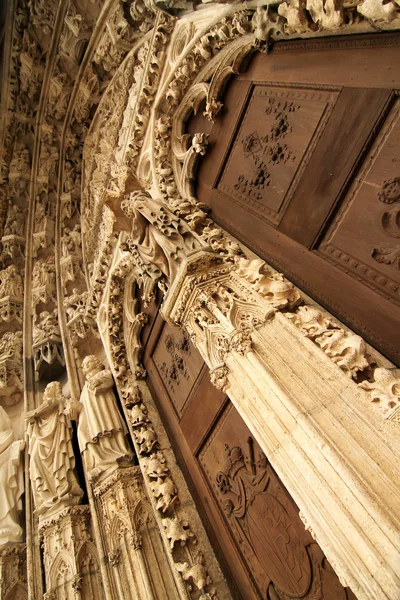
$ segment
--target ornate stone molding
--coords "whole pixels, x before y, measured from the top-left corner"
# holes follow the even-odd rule
[[[181,493],[187,497],[187,491],[177,484],[175,477],[177,470],[171,449],[167,443],[161,422],[156,416],[154,407],[146,384],[139,379],[144,376],[135,359],[136,354],[132,336],[123,318],[126,292],[130,293],[135,278],[143,283],[146,290],[151,289],[145,284],[148,278],[155,284],[154,279],[140,269],[141,263],[136,263],[133,255],[123,250],[125,243],[121,241],[121,249],[116,255],[106,294],[103,300],[104,306],[99,311],[99,330],[106,347],[119,392],[125,404],[125,411],[130,427],[132,437],[147,491],[152,503],[155,517],[166,545],[170,549],[169,559],[174,567],[179,589],[179,597],[184,597],[187,593],[192,598],[197,598],[206,593],[214,598],[217,588],[222,597],[226,597],[227,591],[220,578],[219,570],[216,566],[196,513],[191,510],[187,513],[180,498]],[[181,573],[183,580],[188,582],[186,592],[180,577],[176,573]],[[131,310],[129,321],[133,322],[133,314]],[[205,563],[204,555],[208,557]]]

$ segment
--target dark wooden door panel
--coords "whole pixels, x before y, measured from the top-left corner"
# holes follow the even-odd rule
[[[312,246],[340,197],[341,192],[354,173],[368,143],[376,134],[377,126],[379,125],[393,95],[391,90],[346,88],[341,92],[333,113],[311,158],[306,172],[297,188],[294,196],[279,226],[280,231],[307,247]]]
[[[339,268],[351,273],[365,285],[372,288],[398,306],[400,305],[400,146],[400,99],[397,100],[365,160],[361,169],[344,199],[329,229],[318,247],[319,252]]]
[[[197,457],[216,505],[224,514],[227,526],[254,579],[261,597],[270,600],[289,598],[301,598],[305,600],[315,598],[323,589],[323,595],[318,595],[325,600],[347,600],[355,596],[343,588],[321,550],[306,530],[300,519],[297,508],[261,450],[250,434],[249,430],[232,404],[228,403]]]
[[[304,171],[316,145],[330,117],[339,93],[322,89],[306,89],[296,86],[282,86],[256,85],[252,90],[238,129],[236,133],[221,174],[214,186],[240,205],[246,207],[249,211],[273,225],[279,222]]]
[[[233,544],[231,537],[221,514],[213,505],[213,501],[205,485],[203,476],[197,465],[194,452],[211,428],[223,404],[227,401],[226,396],[210,385],[208,371],[203,364],[200,375],[194,379],[192,371],[189,381],[184,384],[190,389],[189,397],[181,403],[187,407],[181,422],[175,404],[168,391],[168,379],[162,377],[153,359],[153,354],[165,327],[169,328],[159,316],[144,351],[144,363],[147,373],[147,380],[152,394],[155,399],[171,442],[190,489],[197,502],[198,508],[232,590],[234,600],[260,600],[242,559]],[[175,339],[179,339],[181,332],[176,327],[173,334]],[[198,352],[190,343],[190,353],[194,355]],[[191,420],[191,415],[197,419]]]
[[[204,361],[200,355],[190,342],[189,336],[185,331],[172,326],[168,324],[165,324],[157,341],[157,343],[152,353],[152,359],[155,366],[162,381],[166,391],[179,419],[181,418],[185,411],[193,389],[204,365]]]
[[[400,89],[400,60],[398,52],[400,44],[399,32],[384,34],[335,37],[310,40],[301,40],[277,43],[269,54],[256,53],[247,70],[236,78],[240,81],[252,81],[257,83],[311,85],[320,86],[322,83],[340,87]]]

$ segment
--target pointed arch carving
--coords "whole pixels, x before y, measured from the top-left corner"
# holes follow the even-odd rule
[[[56,556],[50,568],[49,575],[46,587],[48,592],[53,592],[56,599],[65,597],[62,595],[64,594],[68,595],[73,593],[73,586],[74,576],[76,573],[75,569],[70,557],[67,552],[60,550]]]
[[[85,541],[78,550],[76,562],[79,575],[79,581],[78,586],[80,590],[82,600],[94,598],[104,599],[104,593],[100,571],[97,549],[92,541],[86,540]]]

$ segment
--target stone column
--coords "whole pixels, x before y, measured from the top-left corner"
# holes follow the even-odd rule
[[[400,582],[398,565],[400,498],[398,468],[400,445],[395,433],[395,425],[371,405],[372,398],[354,381],[359,373],[368,373],[372,379],[379,369],[369,359],[365,343],[317,307],[305,304],[298,290],[259,259],[250,260],[239,255],[230,259],[210,252],[196,250],[185,261],[171,287],[162,309],[163,315],[169,322],[185,327],[211,370],[211,380],[217,387],[226,391],[299,507],[301,516],[345,585],[349,585],[359,599],[378,598],[392,600],[400,596]]]

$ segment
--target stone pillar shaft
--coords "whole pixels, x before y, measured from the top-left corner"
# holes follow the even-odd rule
[[[352,355],[352,360],[341,368],[295,325],[293,316],[301,300],[298,291],[264,264],[264,275],[260,274],[260,261],[237,260],[230,263],[202,251],[193,254],[181,268],[164,304],[163,315],[172,323],[185,326],[210,369],[213,383],[226,391],[299,507],[303,520],[321,546],[344,585],[349,585],[359,599],[382,598],[393,600],[400,595],[398,565],[400,502],[397,469],[400,447],[392,425],[384,421],[381,415],[371,409],[368,395],[351,379],[363,357],[355,352],[358,335],[343,333],[342,338],[351,343],[342,356]],[[252,261],[255,273],[249,274]]]

